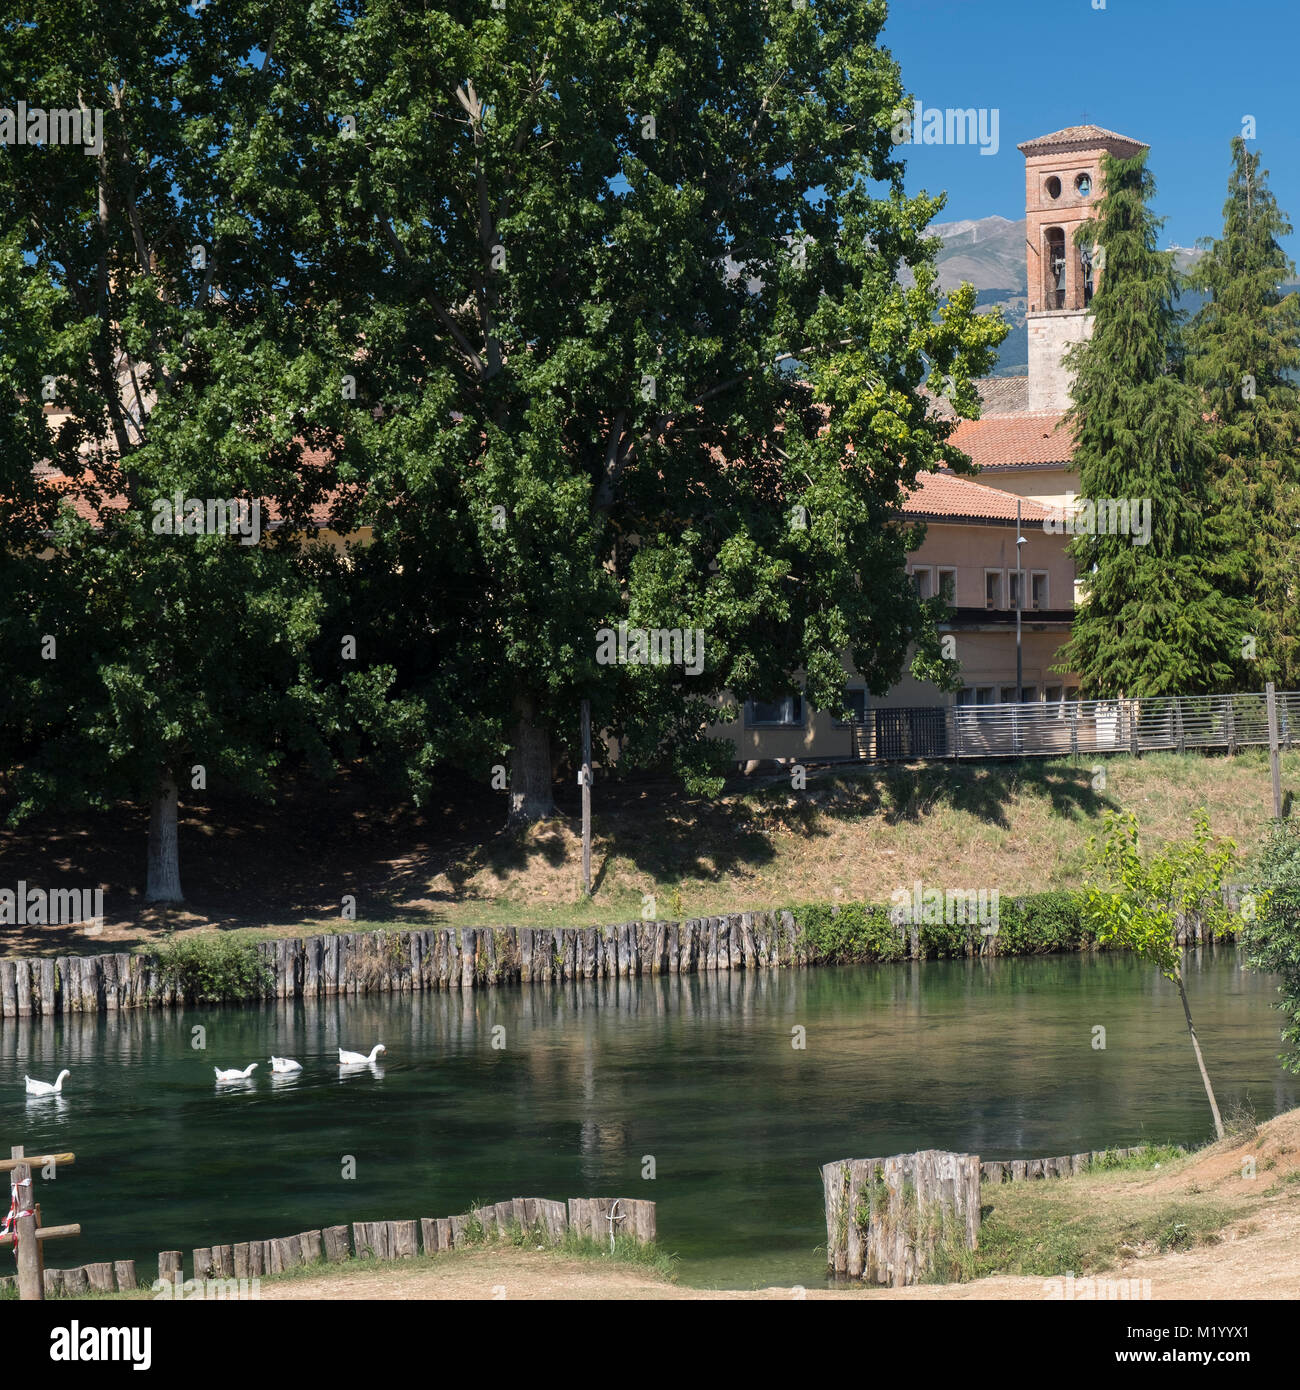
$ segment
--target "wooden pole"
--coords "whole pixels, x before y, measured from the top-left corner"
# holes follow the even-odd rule
[[[10,1171],[19,1166],[33,1166],[37,1168],[43,1168],[49,1164],[53,1163],[57,1166],[68,1165],[74,1162],[76,1156],[72,1153],[63,1153],[38,1156],[26,1156],[20,1159],[0,1160],[0,1171]],[[19,1145],[15,1152],[21,1153],[23,1147]]]
[[[582,699],[581,705],[582,768],[580,775],[582,807],[582,825],[583,891],[586,896],[591,896],[591,726],[590,703],[588,699]]]
[[[74,1223],[48,1227],[38,1226],[35,1232],[36,1237],[38,1241],[60,1238],[80,1236],[81,1232],[81,1227],[79,1223]],[[38,1205],[37,1215],[39,1221],[39,1206]]]
[[[40,1241],[36,1238],[37,1220],[32,1194],[31,1167],[24,1159],[24,1147],[19,1145],[11,1147],[11,1182],[17,1189],[18,1210],[24,1214],[17,1217],[15,1224],[17,1240],[17,1275],[20,1301],[44,1301],[44,1283]]]
[[[1276,698],[1274,682],[1266,683],[1266,695],[1272,790],[1274,818],[1280,819],[1282,815],[1282,801],[1280,767],[1280,755]]]

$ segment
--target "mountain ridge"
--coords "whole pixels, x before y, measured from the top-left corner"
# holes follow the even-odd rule
[[[940,289],[949,293],[964,281],[972,284],[978,292],[978,306],[983,309],[1001,308],[1012,329],[1000,348],[993,376],[1023,375],[1028,369],[1028,342],[1026,322],[1028,303],[1025,249],[1026,218],[1014,220],[995,214],[986,217],[931,224],[929,231],[944,243],[935,259]],[[1175,246],[1165,248],[1174,252],[1177,269],[1184,274],[1203,252],[1199,248]],[[1200,306],[1202,297],[1194,292],[1182,295],[1179,306],[1191,314]]]

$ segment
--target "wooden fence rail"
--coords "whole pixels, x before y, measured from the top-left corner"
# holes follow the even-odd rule
[[[790,911],[741,913],[681,921],[639,921],[591,928],[478,928],[385,930],[330,934],[257,942],[257,951],[269,978],[267,998],[304,998],[463,989],[518,982],[586,980],[804,966],[810,963],[807,939]],[[0,1018],[117,1011],[152,1006],[178,1006],[185,1002],[175,986],[165,981],[157,961],[148,955],[119,954],[0,959]]]
[[[1138,1157],[1150,1150],[1149,1145],[1091,1151],[1056,1157],[1037,1159],[997,1161],[984,1161],[980,1163],[980,1177],[982,1182],[999,1183],[1047,1178],[1076,1176],[1096,1168],[1104,1168],[1110,1160],[1125,1160]]]
[[[678,921],[640,921],[590,928],[484,928],[381,930],[260,941],[256,948],[269,976],[266,998],[299,999],[467,989],[524,982],[565,982],[807,967],[817,961],[817,953],[791,911],[750,912]],[[163,981],[156,959],[119,952],[111,955],[0,959],[0,1018],[117,1011],[155,1006],[178,1007],[185,1001],[176,987]],[[970,923],[964,952],[968,957],[1000,955],[998,937]],[[1211,938],[1198,919],[1183,929],[1179,943],[1198,944]],[[899,932],[904,955],[918,956],[916,930]]]
[[[214,1283],[213,1297],[237,1296],[224,1287],[226,1281],[250,1280],[323,1262],[338,1263],[352,1258],[390,1261],[443,1252],[512,1234],[516,1229],[532,1233],[538,1242],[554,1247],[563,1243],[568,1232],[605,1243],[613,1233],[644,1245],[656,1241],[655,1202],[621,1198],[573,1198],[566,1202],[539,1198],[517,1198],[450,1217],[355,1223],[305,1231],[291,1236],[192,1249],[190,1279]],[[45,1295],[77,1296],[92,1290],[134,1289],[138,1286],[134,1261],[123,1261],[44,1271]],[[183,1251],[161,1251],[158,1258],[159,1279],[183,1289],[185,1281]]]
[[[35,1191],[35,1173],[38,1169],[43,1176],[56,1177],[58,1167],[75,1163],[75,1154],[71,1152],[36,1156],[26,1155],[24,1145],[11,1146],[10,1160],[0,1162],[0,1168],[10,1174],[11,1206],[5,1220],[6,1234],[12,1229],[13,1248],[17,1269],[14,1277],[20,1301],[42,1301],[49,1281],[44,1266],[44,1245],[46,1241],[81,1235],[80,1224],[45,1225],[42,1221],[42,1208]],[[89,1278],[82,1269],[80,1276]],[[97,1269],[96,1277],[102,1277]]]

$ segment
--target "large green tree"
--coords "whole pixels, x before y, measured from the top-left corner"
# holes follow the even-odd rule
[[[266,58],[260,7],[240,3],[192,12],[158,0],[129,0],[108,14],[88,3],[36,3],[0,29],[0,89],[23,93],[29,110],[85,109],[103,135],[98,147],[12,142],[0,151],[0,381],[14,413],[2,434],[5,691],[0,696],[0,752],[14,772],[9,815],[135,798],[151,808],[146,895],[164,903],[181,899],[176,827],[179,795],[210,783],[268,797],[286,759],[325,772],[369,723],[393,716],[383,697],[389,673],[353,664],[327,622],[328,597],[345,568],[306,546],[331,501],[357,476],[346,428],[354,409],[339,386],[340,326],[324,296],[316,303],[289,292],[312,229],[261,216],[276,187],[276,167],[245,144]],[[158,501],[180,495],[205,503],[238,499],[259,506],[260,545],[225,530],[163,534]]]
[[[1122,501],[1150,506],[1150,540],[1132,534],[1077,534],[1070,548],[1085,592],[1061,663],[1079,674],[1085,694],[1096,696],[1208,692],[1226,687],[1242,663],[1243,640],[1251,633],[1248,604],[1227,594],[1217,581],[1206,524],[1209,452],[1199,398],[1175,370],[1181,350],[1173,254],[1156,249],[1160,223],[1148,205],[1156,189],[1143,152],[1131,158],[1103,157],[1104,191],[1093,217],[1077,234],[1080,241],[1098,247],[1103,269],[1093,306],[1094,330],[1090,339],[1069,351],[1075,376],[1069,420],[1075,432],[1081,496],[1095,503]]]
[[[19,761],[17,809],[137,795],[153,807],[150,895],[176,898],[175,802],[196,764],[263,795],[288,757],[325,771],[339,755],[389,756],[417,794],[440,764],[510,762],[512,812],[525,820],[550,810],[553,768],[585,696],[634,764],[668,763],[694,786],[710,785],[725,750],[700,738],[723,690],[762,697],[803,672],[814,703],[839,702],[846,655],[879,692],[915,650],[917,670],[943,678],[932,614],[906,585],[900,503],[919,472],[961,460],[921,388],[945,388],[963,414],[1005,328],[975,311],[974,290],[939,295],[927,227],[942,199],[905,196],[892,130],[907,95],[880,35],[884,4],[839,0],[811,8],[550,3],[307,6],[239,0],[185,11],[162,0],[129,0],[114,9],[37,2],[27,22],[4,28],[5,82],[51,107],[79,100],[104,111],[102,152],[32,147],[0,153],[0,237],[7,393],[20,412],[4,439],[22,536],[16,674],[6,706],[6,762]],[[279,528],[256,549],[229,537],[158,537],[148,524],[154,500],[182,496],[259,499]],[[705,632],[704,667],[599,664],[598,631],[619,623]],[[57,530],[53,555],[38,562],[56,499],[30,468],[41,457],[73,485],[90,520]],[[342,564],[300,549],[320,521],[373,528],[375,545]],[[49,433],[38,403],[50,377],[62,427]],[[60,637],[51,662],[36,639]]]
[[[1204,399],[1212,454],[1207,501],[1218,575],[1224,588],[1253,605],[1256,652],[1244,678],[1255,688],[1268,679],[1289,690],[1300,680],[1300,498],[1300,396],[1294,375],[1300,367],[1300,295],[1282,287],[1295,279],[1295,266],[1280,243],[1293,230],[1289,219],[1279,207],[1258,154],[1240,136],[1232,141],[1232,161],[1222,236],[1205,242],[1188,281],[1207,297],[1188,327],[1187,376]]]
[[[360,563],[370,582],[371,640],[451,724],[449,748],[483,769],[509,752],[512,814],[530,820],[551,810],[553,765],[577,737],[579,700],[591,699],[595,723],[622,738],[624,765],[668,764],[695,787],[710,785],[729,750],[701,738],[723,692],[768,696],[804,671],[811,701],[838,708],[847,656],[878,692],[895,680],[913,647],[926,673],[944,675],[931,616],[906,585],[899,504],[918,473],[958,458],[920,388],[944,382],[960,411],[976,409],[970,378],[987,369],[1003,326],[977,313],[972,289],[941,299],[926,228],[942,200],[906,196],[891,130],[906,99],[898,67],[879,40],[886,7],[877,0],[831,0],[818,6],[554,1],[416,7],[374,0],[355,14],[344,41],[304,15],[276,31],[274,112],[253,142],[293,168],[323,239],[300,276],[332,294],[355,334],[358,399],[373,410],[368,499],[377,545]],[[599,664],[598,633],[623,621],[640,628],[703,630],[704,667]]]

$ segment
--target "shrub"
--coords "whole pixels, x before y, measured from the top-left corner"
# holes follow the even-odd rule
[[[978,933],[978,927],[960,922],[950,923],[946,922],[932,923],[918,923],[918,946],[922,957],[945,958],[964,954],[972,931]]]
[[[178,988],[187,1002],[217,1003],[242,1001],[263,996],[271,988],[272,976],[269,966],[259,958],[255,944],[250,940],[231,935],[214,934],[173,937],[156,953],[163,981]]]
[[[1029,954],[1075,951],[1094,944],[1095,936],[1083,920],[1079,901],[1075,894],[1064,890],[1026,896],[1001,903],[999,916],[998,949],[1001,954]]]
[[[850,903],[837,906],[822,903],[790,908],[802,930],[810,959],[823,965],[901,960],[906,950],[906,938],[890,921],[886,909],[859,903]]]
[[[857,903],[840,904],[812,903],[790,908],[804,934],[810,960],[823,965],[893,961],[906,957],[910,943],[910,927],[892,924],[888,907]],[[1000,900],[995,950],[1000,956],[1075,951],[1095,945],[1095,935],[1084,923],[1079,898],[1066,890]],[[926,958],[944,958],[964,955],[970,944],[983,951],[985,939],[974,924],[941,922],[917,924],[919,953]]]
[[[1274,822],[1258,863],[1258,875],[1263,894],[1254,900],[1255,917],[1244,924],[1244,941],[1247,958],[1253,968],[1279,975],[1277,1007],[1285,1019],[1281,1034],[1287,1049],[1279,1057],[1286,1069],[1300,1072],[1300,824],[1290,821]]]

